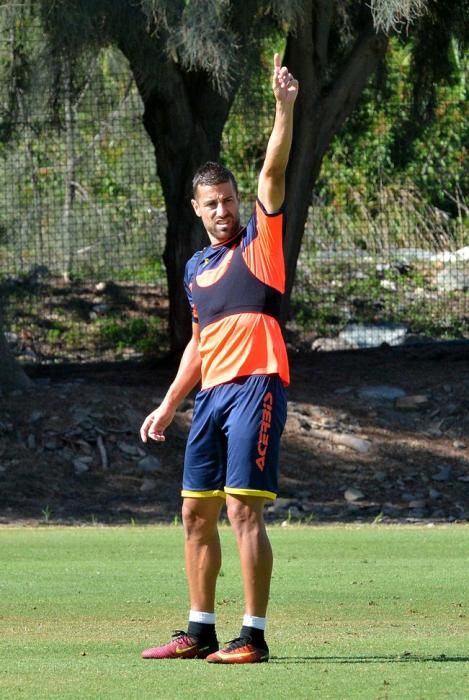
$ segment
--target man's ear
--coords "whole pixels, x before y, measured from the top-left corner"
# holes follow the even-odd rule
[[[199,217],[201,216],[200,209],[200,208],[196,199],[191,199],[191,203],[194,210],[197,216]]]

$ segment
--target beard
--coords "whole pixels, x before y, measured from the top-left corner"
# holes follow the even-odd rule
[[[230,216],[214,224],[210,232],[217,241],[221,242],[226,241],[235,236],[241,228],[239,216],[237,217],[232,217]]]

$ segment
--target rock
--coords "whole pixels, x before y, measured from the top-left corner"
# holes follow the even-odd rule
[[[401,496],[402,500],[407,502],[409,503],[417,499],[416,495],[412,493],[405,492],[401,494]]]
[[[398,397],[395,401],[395,407],[400,410],[407,411],[421,410],[429,406],[430,401],[428,395],[410,395]]]
[[[44,447],[49,450],[55,450],[58,448],[58,444],[57,440],[53,439],[50,439],[45,442],[44,443]]]
[[[85,408],[80,406],[76,406],[72,408],[72,420],[75,425],[79,425],[90,420],[90,409]]]
[[[394,281],[386,279],[382,279],[380,283],[381,288],[382,288],[389,291],[397,291],[397,285]]]
[[[140,491],[143,493],[150,493],[156,490],[157,486],[157,481],[153,479],[147,478],[145,478],[142,483],[140,487]]]
[[[420,510],[425,509],[426,505],[426,501],[422,499],[414,499],[416,500],[411,500],[408,504],[409,508],[413,509],[417,509]]]
[[[16,358],[19,363],[24,362],[31,363],[35,363],[39,361],[38,357],[31,349],[26,349],[18,353],[14,353]],[[13,395],[13,391],[11,395]]]
[[[352,473],[357,472],[358,469],[359,471],[359,467],[357,464],[353,463],[352,464],[348,463],[344,463],[342,466],[342,471],[346,472],[347,473]]]
[[[368,440],[354,436],[355,435],[337,433],[339,434],[335,434],[333,441],[341,445],[343,445],[361,453],[366,453],[370,451],[372,447],[372,443]]]
[[[36,440],[35,435],[31,433],[31,434],[28,435],[26,441],[26,445],[28,449],[35,449],[36,447]]]
[[[365,325],[355,324],[348,324],[339,334],[339,338],[357,348],[364,348],[379,347],[384,343],[391,346],[401,345],[404,341],[408,328],[401,324],[384,323],[382,324]]]
[[[361,500],[365,498],[365,494],[359,489],[355,487],[350,487],[345,490],[344,495],[345,500],[350,503],[353,503],[357,501]]]
[[[111,309],[110,305],[105,303],[97,303],[99,304],[95,304],[92,308],[92,313],[93,313],[99,316],[99,315],[103,315],[109,313]]]
[[[434,481],[441,482],[445,482],[450,480],[451,472],[452,469],[450,465],[443,465],[440,469],[440,471],[430,477]]]
[[[117,445],[121,452],[128,456],[133,457],[143,457],[146,455],[145,451],[141,448],[134,444],[127,443],[122,441],[118,441]]]
[[[83,460],[85,459],[78,459],[78,458],[73,460],[73,464],[74,470],[76,475],[80,475],[87,472],[89,469],[89,463],[85,461]]]
[[[429,498],[433,500],[439,500],[442,496],[442,495],[438,490],[431,488],[429,488],[428,491]]]
[[[469,475],[464,475],[457,478],[458,482],[469,483]]]
[[[365,453],[371,450],[372,444],[369,440],[347,433],[338,433],[323,429],[316,429],[309,426],[308,435],[321,440],[325,440],[329,442],[353,449],[358,452]]]
[[[35,410],[30,414],[28,422],[32,424],[37,422],[41,419],[46,415],[44,411],[39,410]]]
[[[408,516],[413,519],[421,519],[425,517],[426,513],[425,509],[419,508],[413,508],[409,510],[409,512]]]
[[[456,416],[462,412],[462,407],[458,404],[454,402],[451,402],[446,405],[445,411],[448,417],[449,416]]]
[[[371,385],[360,388],[358,392],[359,398],[374,401],[394,401],[407,395],[406,394],[405,390],[399,387],[384,385]]]
[[[465,261],[469,261],[469,246],[466,246],[462,248],[457,250],[454,255],[459,260]]]
[[[19,339],[17,334],[13,333],[14,332],[5,331],[4,334],[5,339],[7,343],[10,348],[14,348],[18,343]]]
[[[127,428],[131,430],[134,434],[139,432],[139,429],[142,423],[144,416],[131,407],[126,407],[123,411],[123,421]]]
[[[297,506],[297,502],[295,499],[279,497],[272,503],[269,508],[269,513],[278,513],[282,511],[288,510],[289,506]]]
[[[160,460],[156,457],[152,455],[146,455],[144,458],[139,460],[137,464],[137,467],[144,472],[149,473],[157,472],[161,470],[161,464]]]
[[[315,339],[311,345],[311,349],[314,351],[340,351],[352,349],[355,349],[357,346],[350,342],[340,337],[326,338],[319,337]]]
[[[455,450],[465,450],[466,448],[466,443],[461,440],[456,440],[453,442],[453,446]]]
[[[122,359],[125,360],[129,360],[133,359],[135,360],[139,360],[143,358],[143,353],[139,352],[134,349],[130,347],[128,348],[124,348],[122,351]]]
[[[444,292],[461,291],[467,291],[469,288],[469,272],[464,267],[460,267],[454,264],[451,268],[447,268],[438,273],[435,280],[439,290]]]
[[[381,279],[383,278],[385,272],[391,269],[391,265],[388,263],[382,263],[380,262],[375,265],[376,276]]]
[[[69,462],[73,461],[75,453],[69,446],[62,448],[58,453],[63,461],[65,462]]]

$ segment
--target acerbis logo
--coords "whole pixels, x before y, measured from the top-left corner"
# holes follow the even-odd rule
[[[263,471],[265,466],[265,458],[267,451],[269,441],[269,437],[271,425],[272,415],[273,397],[271,392],[269,392],[264,396],[263,403],[263,407],[261,419],[261,423],[257,447],[258,457],[256,460],[256,464],[260,471]]]

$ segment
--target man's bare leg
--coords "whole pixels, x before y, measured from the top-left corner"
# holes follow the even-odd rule
[[[269,597],[273,560],[272,550],[265,526],[263,513],[265,498],[246,496],[227,495],[227,507],[228,517],[236,535],[239,551],[244,588],[245,602],[245,614],[265,618]]]
[[[184,498],[182,513],[185,535],[185,552],[186,572],[189,590],[191,610],[214,613],[216,583],[221,564],[221,550],[218,529],[218,520],[223,501],[220,497],[211,497],[207,498]]]
[[[272,551],[265,527],[263,515],[264,499],[259,497],[227,495],[227,505],[228,517],[237,537],[244,586],[245,602],[245,613],[239,637],[233,640],[222,649],[207,656],[207,662],[224,664],[252,663],[269,661],[269,650],[264,637],[265,618],[269,597],[273,558]]]
[[[223,500],[219,498],[185,498],[182,511],[185,534],[185,550],[186,570],[189,588],[191,608],[187,633],[181,632],[173,636],[173,640],[166,644],[146,649],[142,652],[142,657],[146,659],[203,658],[218,649],[218,642],[216,638],[214,608],[216,583],[221,563],[221,552],[217,524]]]

